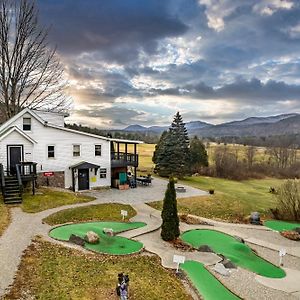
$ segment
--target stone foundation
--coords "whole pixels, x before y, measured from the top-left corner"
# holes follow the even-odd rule
[[[56,187],[65,188],[65,178],[63,170],[62,172],[54,172],[54,176],[48,177],[43,176],[43,173],[39,173],[37,176],[37,186],[47,186],[47,177],[48,179],[49,186]]]

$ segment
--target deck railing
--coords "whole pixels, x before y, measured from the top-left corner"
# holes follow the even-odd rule
[[[0,164],[0,172],[1,182],[1,186],[2,194],[4,194],[5,188],[5,176],[4,169],[2,164]]]
[[[22,179],[21,178],[20,165],[16,165],[16,175],[18,182],[20,194],[22,193],[23,189]]]
[[[23,162],[15,166],[19,169],[21,178],[22,177],[25,176],[35,176],[37,174],[36,171],[36,167],[37,163],[31,162]]]
[[[112,163],[115,161],[117,161],[126,165],[131,165],[133,166],[138,165],[138,155],[136,154],[121,152],[111,152],[111,157]]]

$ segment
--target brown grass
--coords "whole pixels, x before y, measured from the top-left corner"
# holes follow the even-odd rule
[[[160,259],[156,256],[150,255],[114,256],[90,254],[85,254],[77,250],[69,249],[40,240],[35,240],[28,248],[23,256],[19,270],[11,290],[4,298],[5,300],[20,299],[73,299],[116,300],[115,288],[117,281],[117,274],[123,271],[130,276],[130,282],[129,291],[131,300],[160,299],[192,300],[191,296],[187,294],[183,285],[174,273],[163,268],[160,263]]]

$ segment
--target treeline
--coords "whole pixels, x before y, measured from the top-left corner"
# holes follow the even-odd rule
[[[296,149],[281,147],[267,147],[261,154],[255,146],[247,146],[243,148],[239,147],[232,147],[224,145],[219,146],[215,147],[211,154],[211,165],[206,168],[202,168],[200,172],[202,175],[219,177],[238,180],[242,180],[252,178],[274,177],[281,178],[300,178],[300,164],[299,155]]]
[[[129,132],[118,130],[106,130],[95,128],[91,128],[91,127],[74,124],[65,124],[65,127],[68,128],[80,131],[97,135],[110,137],[119,139],[134,140],[138,140],[143,141],[146,143],[152,144],[156,144],[157,143],[159,139],[159,135],[155,134],[156,133],[142,132]]]
[[[205,138],[206,141],[229,144],[237,144],[253,146],[262,147],[283,147],[300,149],[300,134],[289,134],[287,135],[277,135],[264,137],[248,136],[243,137],[231,136],[221,137],[215,138],[217,137],[211,137]]]

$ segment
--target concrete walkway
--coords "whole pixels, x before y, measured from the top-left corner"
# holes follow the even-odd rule
[[[101,203],[114,203],[131,204],[138,214],[131,221],[141,221],[147,223],[147,226],[119,234],[122,236],[135,239],[143,243],[146,250],[155,253],[160,256],[164,267],[176,269],[177,265],[173,263],[173,254],[184,255],[186,259],[198,261],[207,265],[212,265],[221,260],[217,255],[211,253],[189,252],[184,252],[177,250],[168,243],[162,241],[160,237],[161,213],[144,203],[163,199],[165,191],[167,185],[167,181],[155,178],[152,186],[139,188],[125,191],[114,190],[100,191],[102,192],[92,191],[88,194],[95,196],[96,200],[86,203],[75,204],[51,209],[35,214],[30,214],[22,212],[20,208],[12,208],[12,221],[9,227],[0,238],[0,297],[4,294],[9,285],[13,283],[13,279],[18,267],[23,252],[30,244],[33,237],[37,235],[43,236],[49,241],[48,233],[51,227],[46,224],[42,224],[42,219],[53,213],[69,208],[100,204]],[[182,223],[180,225],[182,231],[200,228],[204,228],[215,229],[233,235],[238,235],[252,243],[275,250],[283,247],[280,245],[274,245],[262,240],[256,239],[252,236],[238,231],[244,229],[255,229],[250,225],[241,225],[219,222],[207,219],[203,219],[215,226],[189,225]],[[300,290],[288,288],[294,286],[294,284],[300,282],[300,271],[294,270],[287,270],[288,277],[281,279],[266,279],[257,275],[257,280],[262,284],[267,286],[291,293],[297,297]],[[185,185],[186,193],[178,194],[178,198],[206,195],[208,193]],[[300,258],[299,248],[288,247],[287,252]],[[262,232],[270,230],[261,228]]]
[[[284,269],[286,273],[286,277],[279,279],[270,278],[264,277],[257,275],[256,278],[257,281],[266,286],[270,287],[274,289],[283,291],[291,294],[298,298],[299,295],[300,297],[300,271],[286,268],[282,268]]]
[[[42,223],[42,219],[52,214],[65,209],[99,204],[104,203],[114,203],[131,204],[139,212],[135,219],[137,221],[142,221],[147,223],[146,227],[130,231],[122,234],[127,235],[129,238],[156,230],[160,227],[160,213],[153,209],[143,203],[148,202],[162,200],[168,183],[167,181],[155,177],[151,186],[140,186],[136,189],[132,189],[124,191],[114,189],[99,191],[90,191],[86,193],[96,198],[96,200],[89,202],[63,206],[33,214],[25,213],[19,208],[11,208],[12,219],[11,223],[4,233],[0,238],[0,297],[4,295],[5,291],[13,281],[16,272],[20,262],[23,251],[30,245],[31,241],[37,234],[48,238],[48,233],[50,226]],[[208,193],[189,186],[185,186],[186,192],[179,195],[180,198],[205,195]],[[149,217],[149,211],[154,216],[156,213],[156,217]]]

